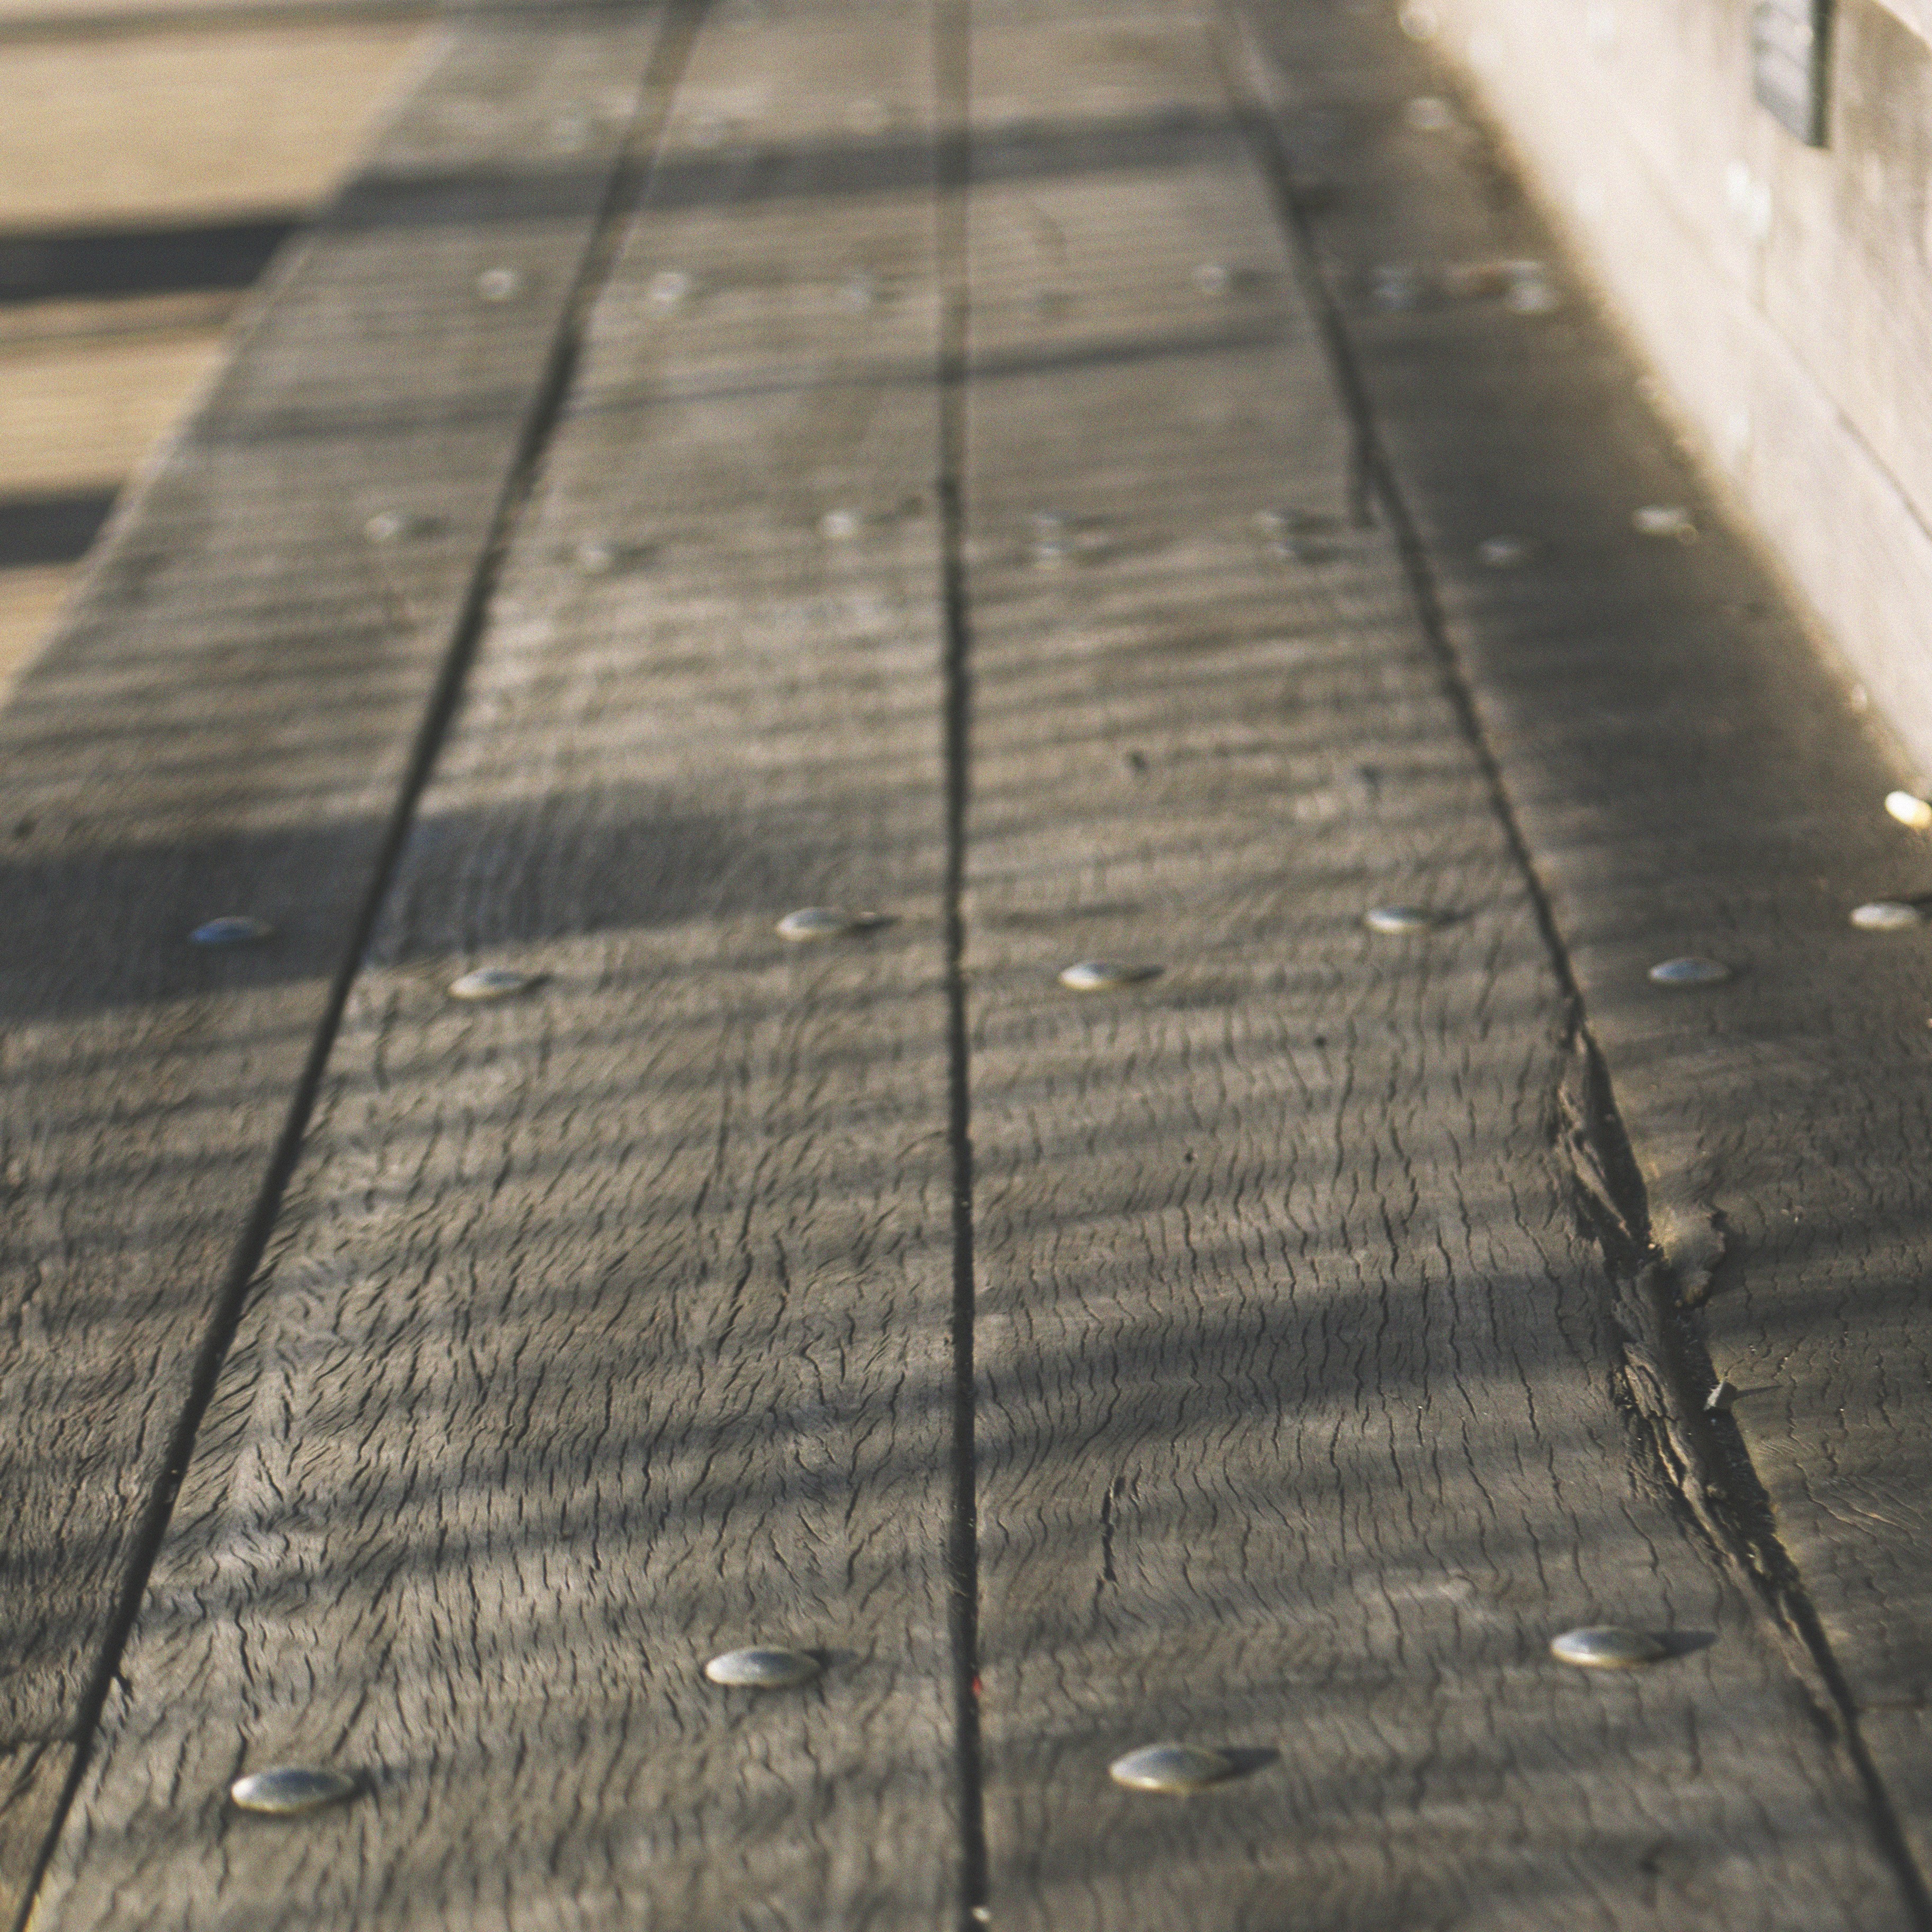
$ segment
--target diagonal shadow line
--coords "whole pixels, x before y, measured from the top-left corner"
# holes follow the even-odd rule
[[[648,178],[669,108],[710,0],[667,0],[626,136],[601,197],[548,358],[455,622],[442,668],[432,690],[384,838],[256,1200],[213,1306],[184,1402],[132,1543],[128,1562],[89,1682],[74,1718],[73,1760],[27,1882],[14,1932],[26,1932],[45,1875],[91,1757],[92,1744],[172,1514],[173,1504],[298,1159],[344,1011],[481,637],[508,545],[533,488],[544,452],[559,424],[586,335],[592,307],[608,281],[626,232],[623,217]]]
[[[277,216],[157,224],[97,226],[0,232],[0,306],[57,299],[89,300],[190,291],[246,290],[258,279],[276,250],[301,225],[294,216]]]

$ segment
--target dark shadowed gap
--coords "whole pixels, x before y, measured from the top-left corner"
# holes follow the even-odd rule
[[[1660,1258],[1652,1234],[1645,1190],[1614,1096],[1608,1065],[1592,1034],[1567,944],[1477,708],[1473,682],[1449,633],[1426,547],[1378,434],[1366,386],[1342,309],[1323,274],[1310,210],[1296,190],[1294,158],[1274,116],[1241,79],[1238,55],[1217,34],[1216,54],[1232,110],[1244,128],[1285,234],[1295,273],[1322,332],[1338,396],[1353,428],[1364,502],[1388,520],[1419,623],[1528,895],[1551,964],[1570,1007],[1570,1047],[1586,1058],[1593,1077],[1587,1132],[1607,1156],[1624,1240],[1604,1240],[1610,1268],[1642,1288]],[[1717,1378],[1700,1335],[1660,1309],[1660,1359],[1670,1379],[1674,1421],[1697,1454],[1706,1484],[1717,1492],[1722,1519],[1714,1526],[1729,1554],[1753,1580],[1772,1614],[1802,1642],[1833,1706],[1832,1714],[1865,1798],[1873,1838],[1897,1882],[1906,1910],[1921,1932],[1932,1932],[1932,1893],[1910,1848],[1891,1795],[1863,1740],[1856,1701],[1796,1563],[1780,1539],[1763,1485],[1741,1438],[1720,1443],[1701,1401]],[[1258,50],[1234,0],[1227,0],[1227,32]],[[1663,1466],[1658,1472],[1672,1494],[1682,1493],[1678,1472]],[[1709,1514],[1686,1505],[1686,1516],[1710,1526]]]
[[[166,224],[82,227],[0,234],[0,306],[46,301],[106,299],[160,294],[248,290],[258,280],[276,250],[301,224],[293,214],[282,214],[254,218]]]
[[[0,570],[73,563],[85,555],[111,511],[117,494],[114,490],[92,490],[0,498]]]
[[[561,416],[580,358],[591,310],[608,280],[623,237],[625,214],[646,183],[671,98],[709,0],[668,0],[644,73],[623,144],[598,208],[537,387],[453,627],[449,645],[428,704],[378,854],[267,1170],[214,1303],[162,1467],[143,1509],[100,1652],[75,1718],[73,1762],[26,1888],[14,1932],[26,1932],[46,1871],[89,1761],[91,1748],[170,1520],[172,1508],[292,1176],[348,999],[482,634],[506,555]]]
[[[442,10],[437,0],[232,0],[232,4],[114,8],[91,12],[61,11],[0,19],[0,45],[52,40],[64,42],[150,35],[163,32],[221,32],[266,26],[328,26],[388,22],[434,21]]]
[[[950,1634],[953,1669],[960,1862],[958,1924],[962,1932],[975,1932],[985,1919],[988,1886],[980,1709],[974,1336],[976,1301],[969,1036],[964,898],[970,792],[970,633],[964,566],[965,381],[970,297],[968,259],[970,0],[935,0],[936,255],[940,294],[938,490],[941,537],[946,850],[944,909],[947,1006],[949,1141],[952,1178],[952,1466],[947,1564]]]

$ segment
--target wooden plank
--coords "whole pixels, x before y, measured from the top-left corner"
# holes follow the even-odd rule
[[[970,847],[986,1798],[993,1924],[1066,1928],[1132,1924],[1904,1925],[1913,1922],[1874,1844],[1852,1767],[1822,1742],[1752,1600],[1685,1525],[1612,1400],[1617,1300],[1570,1213],[1548,1139],[1564,1071],[1564,1006],[1524,880],[1410,610],[1390,539],[1346,522],[1348,436],[1193,9],[1074,4],[980,17],[974,85],[1008,119],[980,134],[981,169],[1017,177],[1027,130],[1114,115],[1175,130],[1168,168],[984,187],[973,198],[970,419],[975,778]],[[1112,1788],[1109,1760],[1165,1737],[1252,1753],[1249,1775],[1182,1803]],[[1676,1632],[1688,1650],[1651,1672],[1605,1679],[1554,1662],[1553,1633],[1600,1619]],[[1155,982],[1112,996],[1064,992],[1055,970],[1094,956],[1162,965]],[[1362,914],[1394,901],[1455,916],[1426,937],[1370,934]],[[1279,557],[1252,519],[1271,508],[1310,518]],[[1041,510],[1061,554],[1030,556]]]
[[[343,135],[365,128],[425,50],[418,23],[349,22],[236,27],[200,34],[13,46],[8,52],[7,112],[0,125],[0,225],[17,229],[188,214],[206,220],[215,211],[305,209],[331,191],[364,140]]]
[[[1833,147],[1822,152],[1802,148],[1749,99],[1746,10],[1718,0],[1641,0],[1563,11],[1510,0],[1431,0],[1441,49],[1470,72],[1546,200],[1674,399],[1684,434],[1711,472],[1728,480],[1791,579],[1923,766],[1932,766],[1932,661],[1922,646],[1932,602],[1932,366],[1921,351],[1932,316],[1922,206],[1932,78],[1922,7],[1848,0],[1835,10]]]
[[[1714,1526],[1773,1586],[1838,1723],[1858,1730],[1923,1870],[1932,1868],[1932,1797],[1924,1714],[1932,1676],[1932,1572],[1925,1563],[1932,1370],[1920,1285],[1925,1274],[1920,1074],[1928,1048],[1923,938],[1859,933],[1846,916],[1859,901],[1925,889],[1924,842],[1882,812],[1886,789],[1910,775],[1876,731],[1844,668],[1822,657],[1762,562],[1636,400],[1637,371],[1594,316],[1516,320],[1490,305],[1356,319],[1354,334],[1378,415],[1426,537],[1491,738],[1562,925],[1644,1186],[1620,1210],[1670,1264],[1666,1282],[1705,1382],[1674,1391],[1661,1421],[1723,1514]],[[1335,157],[1336,194],[1317,231],[1340,285],[1426,245],[1464,259],[1551,255],[1556,242],[1474,149],[1466,169],[1400,140],[1358,137]],[[1305,114],[1346,115],[1358,130],[1386,126],[1426,74],[1368,28],[1310,20],[1277,40]],[[1736,969],[1730,984],[1688,996],[1651,985],[1649,965],[1687,952],[1713,956]],[[1702,534],[1694,545],[1646,541],[1627,520],[1643,502],[1685,504]],[[1484,568],[1478,546],[1501,532],[1528,543],[1529,561],[1507,572]],[[1722,1372],[1746,1391],[1724,1423],[1697,1412],[1710,1375]]]
[[[954,1885],[945,1588],[952,1242],[940,889],[945,868],[933,470],[937,342],[926,127],[932,41],[923,4],[817,4],[701,31],[654,180],[590,328],[592,347],[352,1004],[299,1176],[188,1477],[91,1774],[36,1912],[40,1925],[253,1923],[297,1908],[308,1924],[940,1925]],[[363,1801],[291,1831],[234,1819],[223,1792],[237,1770],[294,1758],[352,1766],[370,1785]],[[823,1649],[821,1682],[787,1695],[721,1692],[699,1674],[708,1655],[760,1640]],[[868,908],[898,922],[863,940],[788,947],[773,922],[812,902]],[[479,961],[545,976],[520,1003],[464,1008],[443,988]],[[904,142],[914,158],[895,187],[853,196],[844,176]],[[575,560],[586,542],[614,547],[590,574]]]
[[[615,157],[620,124],[597,119],[592,147],[560,159],[548,143],[559,118],[638,85],[655,32],[646,9],[472,20],[454,32],[344,207],[287,266],[197,417],[136,495],[52,644],[0,713],[0,802],[8,904],[30,909],[0,937],[5,1215],[0,1222],[0,1366],[9,1401],[0,1486],[12,1532],[0,1575],[0,1743],[52,1755],[54,1789],[100,1668],[141,1518],[158,1487],[207,1330],[266,1181],[298,1083],[355,928],[423,718],[545,368],[568,291]],[[509,156],[550,190],[550,212],[536,219],[449,205]],[[268,945],[225,954],[187,943],[201,920],[236,912],[274,922]],[[524,276],[519,301],[479,302],[478,271],[507,260]],[[395,543],[369,542],[367,520],[392,509],[422,520]],[[377,224],[368,209],[404,200],[440,223]],[[9,1912],[32,1862],[0,1864]]]
[[[0,483],[9,495],[118,484],[178,422],[196,391],[208,383],[220,362],[225,342],[220,327],[190,326],[143,336],[70,343],[44,341],[0,348]]]

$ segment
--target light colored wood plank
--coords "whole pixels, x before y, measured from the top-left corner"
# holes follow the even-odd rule
[[[421,28],[411,22],[250,28],[188,37],[14,46],[8,51],[4,112],[0,122],[0,226],[22,228],[308,208],[328,193],[368,137],[365,130],[426,46]]]
[[[571,101],[642,78],[656,21],[647,9],[465,23],[364,171],[360,220],[328,227],[291,261],[194,424],[138,494],[50,644],[0,712],[0,824],[10,902],[34,909],[0,937],[6,1216],[0,1223],[0,1360],[10,1420],[0,1452],[0,1494],[14,1532],[0,1588],[0,1732],[16,1748],[69,1739],[95,1682],[142,1516],[160,1478],[201,1346],[247,1231],[366,895],[415,742],[553,345],[561,310],[613,163],[614,134],[590,154],[544,163],[547,132]],[[373,224],[370,200],[457,192],[508,145],[557,178],[551,211],[538,220],[448,208],[440,226]],[[234,955],[202,952],[186,936],[202,920],[242,911],[274,922],[270,944]],[[478,271],[507,260],[525,276],[521,301],[480,303]],[[368,541],[365,520],[392,508],[434,521],[394,544]],[[25,1873],[0,1870],[10,1913]]]
[[[308,1924],[940,1926],[955,1885],[945,1589],[951,1239],[940,896],[944,861],[937,560],[928,492],[937,425],[932,193],[916,167],[892,190],[852,197],[838,184],[853,137],[820,146],[854,92],[903,101],[919,142],[932,46],[924,5],[868,4],[701,34],[665,154],[592,324],[593,345],[355,996],[302,1168],[186,1483],[92,1775],[36,1916],[38,1925],[251,1922],[298,1906]],[[367,1798],[291,1832],[226,1816],[223,1788],[239,1767],[320,1757],[368,1775]],[[823,1647],[820,1683],[764,1699],[706,1684],[706,1656],[756,1640]],[[862,941],[789,948],[773,922],[808,902],[868,907],[898,922]],[[547,976],[520,1003],[464,1008],[442,988],[479,959]],[[755,154],[710,146],[717,103],[754,94],[768,114]],[[574,560],[583,541],[614,544],[615,567],[586,575]],[[848,536],[820,534],[842,506],[876,514]],[[837,299],[860,271],[876,279],[862,313]]]
[[[224,332],[202,327],[77,344],[62,342],[0,346],[0,490],[14,494],[118,485],[181,419],[194,396],[218,368],[224,345]]]
[[[1912,1922],[1872,1844],[1850,1768],[1821,1743],[1750,1599],[1674,1514],[1612,1402],[1616,1292],[1573,1222],[1548,1141],[1562,1070],[1563,1004],[1524,883],[1416,625],[1388,538],[1346,524],[1347,439],[1312,320],[1293,296],[1264,194],[1231,136],[1204,28],[1190,9],[1066,5],[1064,30],[980,22],[977,84],[1060,128],[1077,84],[1145,127],[1177,110],[1168,166],[982,188],[972,203],[974,338],[970,399],[976,763],[970,852],[980,1324],[983,1713],[992,1922],[1021,1926],[1350,1924],[1866,1926]],[[1109,1760],[1165,1737],[1274,1754],[1246,1778],[1180,1804],[1111,1787]],[[1650,1673],[1604,1680],[1552,1661],[1552,1634],[1600,1620],[1711,1640]],[[1162,964],[1162,978],[1124,995],[1072,995],[1055,969],[1093,956]],[[1027,517],[1041,507],[1065,512],[1091,545],[1056,563],[1029,560]],[[1372,936],[1362,914],[1390,901],[1440,908],[1456,922],[1424,938]],[[1251,520],[1268,507],[1336,520],[1302,536],[1307,560],[1275,557]],[[1052,274],[1062,298],[1051,333],[1028,320],[1027,293]],[[989,131],[981,166],[1021,166]],[[1219,294],[1196,286],[1204,262],[1232,272]]]
[[[74,566],[37,566],[0,572],[0,698],[50,636],[57,614],[76,574]]]
[[[1634,368],[1574,301],[1569,316],[1522,320],[1478,304],[1352,320],[1378,416],[1423,527],[1491,736],[1564,933],[1648,1196],[1624,1202],[1636,1238],[1654,1236],[1676,1271],[1665,1283],[1699,1370],[1727,1374],[1746,1393],[1722,1424],[1700,1414],[1706,1382],[1660,1394],[1692,1490],[1708,1485],[1718,1532],[1766,1574],[1814,1654],[1820,1702],[1862,1731],[1880,1781],[1924,1870],[1932,1868],[1932,1792],[1924,1726],[1932,1660],[1932,1575],[1924,1560],[1931,1375],[1919,1286],[1927,1264],[1921,1208],[1922,1071],[1931,1051],[1922,940],[1874,938],[1846,921],[1858,900],[1923,887],[1926,850],[1880,803],[1903,772],[1752,552],[1631,398]],[[1366,265],[1433,248],[1468,259],[1550,254],[1552,236],[1504,196],[1478,152],[1461,167],[1399,134],[1355,140],[1317,234],[1341,286],[1358,286]],[[1311,17],[1274,30],[1304,114],[1346,112],[1358,129],[1396,128],[1402,100],[1428,80],[1391,34]],[[1682,953],[1714,955],[1738,971],[1726,986],[1686,995],[1652,986],[1648,966]],[[1703,533],[1694,545],[1651,543],[1630,530],[1630,507],[1648,500],[1686,503]],[[1483,568],[1478,545],[1502,530],[1530,542],[1530,560],[1505,573]]]
[[[1615,8],[1556,9],[1509,0],[1441,0],[1439,47],[1465,68],[1498,116],[1588,268],[1669,388],[1684,435],[1712,476],[1726,478],[1823,628],[1925,769],[1932,771],[1932,662],[1922,646],[1932,602],[1931,378],[1920,349],[1932,289],[1923,229],[1924,104],[1932,87],[1932,51],[1869,0],[1849,0],[1837,10],[1840,47],[1829,150],[1802,148],[1751,103],[1743,62],[1746,11],[1709,1],[1624,0]],[[1613,35],[1590,38],[1592,19],[1614,21]]]

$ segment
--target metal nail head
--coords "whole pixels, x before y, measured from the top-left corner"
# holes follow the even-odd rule
[[[478,275],[476,286],[478,298],[489,303],[503,303],[512,300],[521,292],[522,278],[514,268],[500,266],[486,268]]]
[[[853,912],[822,907],[808,907],[788,914],[776,924],[778,936],[795,944],[867,933],[890,922],[886,917],[874,913]]]
[[[646,298],[655,306],[662,308],[674,308],[682,302],[691,292],[692,284],[691,276],[682,271],[667,268],[654,274],[649,285]]]
[[[821,1667],[818,1659],[804,1652],[775,1647],[754,1646],[730,1652],[711,1658],[704,1666],[704,1675],[711,1682],[726,1687],[771,1689],[793,1688],[819,1675]]]
[[[272,936],[274,928],[268,922],[244,914],[218,917],[196,927],[189,935],[191,943],[201,946],[213,948],[231,947],[262,943]]]
[[[1117,990],[1150,981],[1160,976],[1163,970],[1160,966],[1096,960],[1077,962],[1063,968],[1058,976],[1060,985],[1075,992],[1088,992]]]
[[[1659,985],[1692,987],[1708,986],[1725,982],[1732,977],[1732,969],[1722,962],[1706,958],[1689,956],[1666,959],[1649,968],[1648,977]]]
[[[1405,264],[1380,265],[1372,270],[1369,279],[1370,298],[1378,308],[1390,311],[1406,311],[1417,308],[1421,293],[1420,280],[1414,271]]]
[[[372,543],[383,544],[397,543],[411,537],[426,533],[431,526],[430,520],[407,512],[392,509],[376,512],[367,519],[363,527],[365,538]]]
[[[1504,298],[1504,308],[1519,315],[1538,315],[1552,313],[1561,306],[1561,295],[1544,273],[1539,262],[1514,264],[1510,284]]]
[[[578,542],[574,554],[575,566],[580,574],[592,576],[608,574],[615,571],[620,560],[617,546],[605,539],[587,538]]]
[[[1658,538],[1672,537],[1687,541],[1695,538],[1696,527],[1688,511],[1681,506],[1672,505],[1651,505],[1641,507],[1633,514],[1633,527],[1640,534]]]
[[[1198,265],[1192,272],[1192,280],[1196,291],[1205,297],[1216,297],[1226,294],[1232,288],[1234,278],[1232,271],[1225,264],[1216,261]]]
[[[1888,794],[1884,802],[1888,813],[1899,822],[1916,830],[1932,830],[1932,802],[1904,790],[1894,790]]]
[[[863,532],[866,520],[862,512],[850,508],[838,508],[826,512],[820,520],[820,534],[829,541],[843,542],[856,539]]]
[[[1498,569],[1517,568],[1528,561],[1532,548],[1526,540],[1514,536],[1501,535],[1484,540],[1477,548],[1478,560],[1487,568]]]
[[[1668,1654],[1666,1646],[1650,1634],[1619,1627],[1588,1627],[1567,1631],[1552,1639],[1550,1647],[1553,1655],[1560,1660],[1582,1667],[1597,1669],[1630,1669],[1656,1663]]]
[[[483,966],[466,973],[452,982],[448,989],[450,998],[464,1001],[482,1002],[506,999],[526,992],[538,985],[542,975],[506,966]]]
[[[1454,116],[1448,104],[1438,97],[1424,96],[1412,99],[1406,104],[1403,117],[1409,127],[1418,131],[1433,133],[1447,130],[1454,124]]]
[[[1850,923],[1861,930],[1878,932],[1900,931],[1918,926],[1923,922],[1923,915],[1917,906],[1904,902],[1882,900],[1862,904],[1854,908],[1850,915]]]
[[[1727,1378],[1720,1379],[1708,1395],[1705,1404],[1706,1411],[1714,1413],[1728,1413],[1741,1394],[1737,1386]]]
[[[1373,907],[1364,916],[1364,924],[1372,932],[1384,934],[1401,934],[1431,930],[1444,922],[1441,915],[1429,910],[1404,904]]]
[[[1170,1742],[1142,1748],[1117,1760],[1109,1767],[1109,1775],[1117,1783],[1132,1790],[1185,1796],[1232,1776],[1236,1768],[1234,1760],[1225,1753],[1200,1747]]]
[[[283,1766],[249,1774],[236,1780],[230,1787],[230,1800],[238,1809],[262,1815],[293,1816],[309,1813],[344,1801],[356,1794],[361,1788],[356,1778],[322,1766]]]

